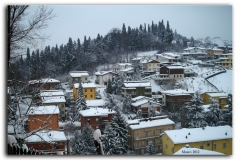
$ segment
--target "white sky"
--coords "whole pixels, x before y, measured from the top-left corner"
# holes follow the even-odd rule
[[[189,39],[192,35],[195,39],[200,38],[204,38],[208,36],[212,37],[220,37],[224,40],[232,40],[232,4],[222,5],[217,4],[213,5],[178,5],[142,4],[134,4],[130,5],[116,4],[111,5],[107,4],[90,5],[82,4],[68,5],[64,4],[56,5],[48,5],[53,8],[54,12],[57,16],[50,22],[48,28],[41,32],[51,36],[49,41],[48,39],[43,46],[50,45],[51,47],[57,45],[66,44],[70,36],[74,40],[80,39],[82,43],[84,39],[84,36],[94,38],[96,38],[98,33],[104,36],[113,28],[117,28],[121,29],[124,22],[126,27],[136,28],[145,23],[151,25],[152,21],[156,24],[163,19],[165,26],[166,26],[168,20],[173,31],[178,30],[176,31]],[[35,7],[30,7],[29,11],[34,11]]]
[[[182,12],[175,12],[175,10],[171,10],[171,13],[175,15],[175,20],[170,19],[163,16],[166,14],[161,14],[157,15],[155,20],[152,16],[146,20],[143,18],[149,12],[153,12],[148,10],[149,11],[145,12],[143,17],[140,18],[144,19],[135,24],[131,23],[136,21],[133,19],[121,21],[118,15],[116,19],[120,22],[106,27],[105,31],[96,30],[95,27],[96,32],[92,31],[93,34],[91,35],[81,28],[79,28],[79,33],[70,33],[74,25],[70,29],[57,32],[57,35],[61,35],[63,36],[58,36],[59,40],[62,37],[64,38],[58,42],[53,39],[53,32],[52,34],[52,38],[51,40],[53,44],[48,44],[52,46],[59,43],[67,43],[69,37],[72,37],[74,41],[79,37],[82,43],[83,39],[83,35],[90,36],[94,39],[98,32],[102,35],[105,35],[111,28],[116,27],[122,27],[122,23],[125,23],[126,26],[137,27],[142,23],[148,23],[150,24],[152,20],[156,23],[160,20],[164,19],[165,25],[167,20],[169,20],[172,29],[177,29],[177,33],[178,32],[187,37],[191,36],[198,37],[197,33],[199,29],[204,28],[205,27],[200,25],[209,26],[205,23],[199,25],[195,25],[197,31],[193,34],[190,29],[182,29],[179,24],[178,26],[176,21],[180,20],[184,21],[186,20],[177,16]],[[6,46],[6,20],[5,16],[6,10],[6,6],[9,4],[37,4],[35,3],[44,4],[58,4],[62,3],[69,4],[110,4],[152,4],[166,4],[166,1],[162,2],[157,0],[150,0],[146,1],[140,0],[115,0],[114,2],[108,1],[103,1],[99,2],[95,0],[81,1],[73,0],[63,1],[57,0],[48,1],[50,0],[33,1],[27,0],[19,2],[15,0],[1,1],[2,13],[1,19],[3,24],[2,31],[2,35],[1,42],[2,46]],[[233,26],[231,31],[233,40],[234,53],[238,53],[240,52],[238,44],[239,40],[238,36],[233,35],[240,35],[239,30],[239,20],[240,10],[239,1],[229,0],[212,0],[211,2],[208,0],[201,0],[194,1],[186,0],[180,2],[176,0],[168,0],[167,3],[170,4],[205,4],[209,5],[216,4],[233,5],[232,11],[233,15],[232,16],[233,20],[232,22]],[[239,120],[239,116],[236,116],[239,111],[239,107],[237,107],[238,101],[234,100],[234,115],[233,119],[235,123],[234,122],[233,137],[234,142],[233,145],[233,156],[227,157],[230,159],[240,159],[240,154],[237,150],[237,143],[240,137],[236,134],[240,127],[235,124]],[[1,58],[1,71],[2,75],[0,81],[1,86],[2,90],[1,95],[2,109],[6,104],[6,83],[7,69],[7,55],[5,58]],[[1,148],[2,146],[1,154],[3,159],[12,159],[11,157],[3,156],[6,155],[6,143],[5,139],[6,121],[6,116],[5,112],[1,112],[3,117],[5,117],[2,121],[3,131],[1,135],[2,141]],[[234,54],[233,62],[234,64],[234,72],[235,72],[233,76],[234,80],[233,88],[240,88],[238,83],[236,83],[239,76],[236,74],[240,64],[237,64],[238,54]],[[71,19],[78,21],[77,15],[72,18],[67,17],[62,25],[70,23]],[[52,31],[57,30],[61,27],[60,26],[54,27],[52,23],[48,23]],[[193,26],[190,18],[186,22],[186,27]],[[236,89],[234,89],[233,98],[237,98],[239,94]],[[176,159],[176,157],[159,157],[162,159]],[[184,156],[182,157],[177,157],[180,159],[191,159],[193,158]],[[89,15],[94,14],[93,10],[86,11]],[[203,158],[215,159],[219,159],[219,157],[205,157]],[[224,20],[223,15],[219,13],[220,20]],[[131,157],[131,159],[139,159],[139,155],[135,157]],[[199,157],[195,156],[194,159],[201,159],[204,157]],[[76,159],[80,159],[76,156],[70,158]],[[69,32],[65,38],[63,34]],[[216,26],[215,28],[217,31],[220,26]],[[119,157],[115,156],[114,159],[120,159]],[[113,14],[112,12],[107,14],[110,16]],[[222,35],[216,35],[225,39]],[[58,17],[53,21],[57,21]],[[7,52],[6,48],[3,52]],[[123,15],[123,12],[118,11]],[[224,30],[220,32],[227,32]],[[47,160],[51,158],[46,157]],[[128,15],[131,16],[132,12]],[[99,16],[95,14],[95,17]],[[188,17],[192,17],[191,14]],[[208,14],[205,18],[208,18]],[[95,25],[99,27],[99,24]],[[189,32],[188,36],[186,32]],[[99,159],[106,158],[103,157]],[[139,14],[141,14],[142,10]],[[97,17],[94,21],[96,21]],[[86,158],[80,157],[84,159]]]

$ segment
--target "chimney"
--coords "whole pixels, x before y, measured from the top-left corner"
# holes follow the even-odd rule
[[[205,127],[202,127],[203,130],[205,130]]]
[[[190,132],[187,134],[190,135]]]
[[[187,140],[187,135],[186,138]]]
[[[187,144],[184,146],[187,148],[191,147]]]
[[[224,134],[227,135],[227,132]]]

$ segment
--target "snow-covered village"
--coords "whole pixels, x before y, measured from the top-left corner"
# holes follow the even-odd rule
[[[219,37],[201,39],[187,38],[171,28],[169,20],[162,20],[148,24],[141,24],[134,29],[122,22],[122,28],[113,28],[105,35],[98,34],[97,38],[85,36],[84,40],[69,38],[66,43],[54,46],[46,45],[44,49],[34,49],[30,47],[23,49],[25,56],[11,57],[15,50],[10,48],[11,53],[7,75],[7,107],[6,116],[8,144],[7,155],[14,155],[124,155],[128,156],[137,155],[160,156],[173,155],[195,155],[199,156],[204,155],[232,155],[232,134],[232,106],[233,88],[232,84],[233,70],[233,53],[232,42],[223,40]],[[19,45],[14,42],[14,33],[10,41],[13,48]],[[10,23],[15,24],[14,17]]]

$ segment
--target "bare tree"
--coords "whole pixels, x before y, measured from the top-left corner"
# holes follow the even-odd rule
[[[50,9],[46,6],[40,6],[36,9],[35,14],[30,17],[27,11],[28,8],[30,8],[29,5],[9,5],[7,8],[7,12],[8,30],[7,34],[8,40],[8,68],[9,66],[10,60],[18,56],[19,56],[19,52],[21,54],[24,49],[26,49],[27,45],[31,45],[35,47],[44,41],[49,38],[49,36],[43,35],[41,34],[41,30],[42,30],[48,27],[48,21],[53,19],[56,15],[53,14],[53,9]]]

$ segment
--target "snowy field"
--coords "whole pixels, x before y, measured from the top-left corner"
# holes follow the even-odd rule
[[[218,91],[208,83],[204,78],[200,77],[184,77],[186,78],[177,81],[177,83],[182,85],[183,86],[182,89],[188,89],[188,91],[200,91],[200,93],[202,93],[210,91]]]
[[[228,69],[225,71],[227,71],[226,73],[222,73],[213,77],[208,79],[208,81],[215,85],[219,90],[219,91],[223,91],[227,93],[232,93],[232,85],[233,79],[232,74],[232,70]]]
[[[153,56],[159,51],[146,51],[148,52],[143,52],[137,53],[137,56]]]

